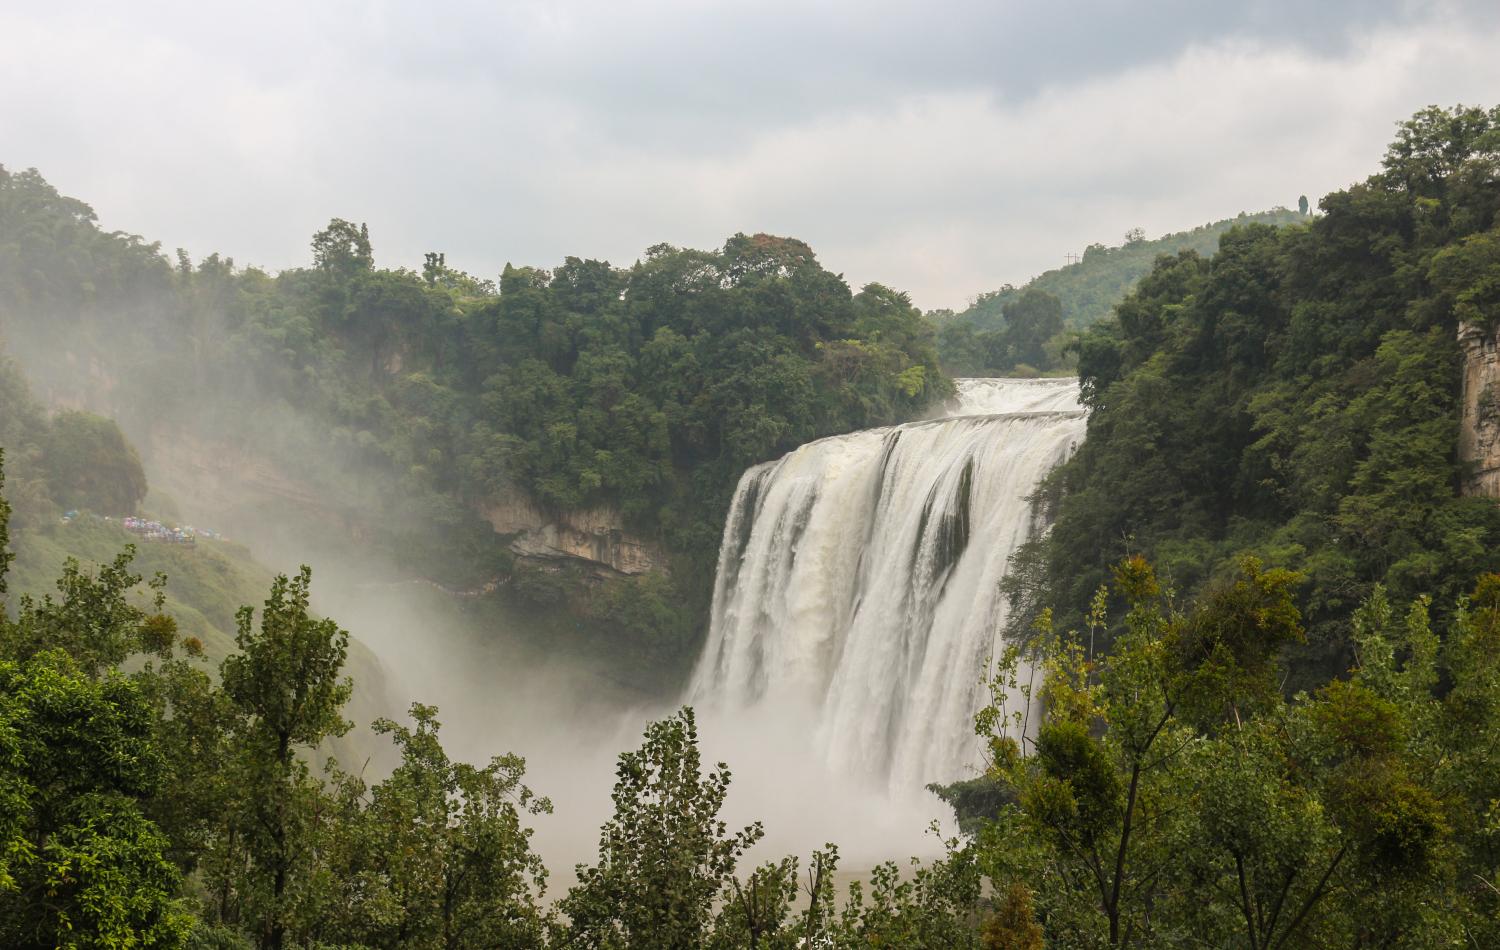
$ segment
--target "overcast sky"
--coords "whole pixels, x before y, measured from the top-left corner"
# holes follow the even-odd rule
[[[909,292],[921,307],[961,306],[975,294],[1050,269],[1091,242],[1117,243],[1131,226],[1154,235],[1326,193],[1372,173],[1397,121],[1427,103],[1500,103],[1500,4],[1273,0],[1237,2],[855,2],[562,0],[512,3],[282,2],[83,3],[0,0],[0,165],[37,168],[61,190],[93,204],[105,228],[131,231],[199,256],[216,250],[271,269],[307,263],[309,236],[335,215],[369,223],[379,265],[420,267],[423,251],[444,250],[450,264],[491,277],[507,262],[553,266],[568,254],[630,264],[652,243],[715,247],[736,230],[798,236],[855,286],[875,279]]]

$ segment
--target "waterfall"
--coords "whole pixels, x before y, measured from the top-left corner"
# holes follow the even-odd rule
[[[960,379],[957,397],[945,418],[857,432],[810,443],[742,475],[725,527],[714,594],[710,632],[688,693],[695,704],[731,712],[762,704],[795,703],[813,710],[808,728],[824,759],[836,770],[888,783],[893,792],[962,777],[979,755],[971,718],[987,698],[981,685],[985,661],[1001,653],[1006,604],[999,587],[1011,555],[1033,531],[1028,494],[1083,436],[1085,423],[1076,380]]]

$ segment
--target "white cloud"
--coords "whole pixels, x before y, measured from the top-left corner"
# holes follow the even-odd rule
[[[1230,23],[1139,16],[1114,36],[1056,33],[1032,12],[991,15],[986,4],[918,17],[907,10],[788,6],[625,5],[516,4],[493,12],[319,5],[206,10],[198,4],[9,10],[0,44],[0,163],[38,166],[60,189],[94,203],[105,226],[277,268],[305,262],[308,235],[333,215],[369,221],[381,263],[414,265],[432,248],[468,270],[493,275],[506,260],[549,265],[572,253],[627,263],[656,241],[710,247],[739,229],[801,236],[855,284],[875,279],[910,291],[923,307],[958,306],[974,294],[1054,266],[1092,240],[1115,241],[1133,225],[1157,233],[1327,192],[1373,172],[1395,121],[1427,103],[1489,102],[1500,87],[1500,36],[1493,19],[1453,12],[1415,23],[1408,14],[1373,19],[1369,28],[1298,27],[1328,42],[1290,42],[1275,3]]]

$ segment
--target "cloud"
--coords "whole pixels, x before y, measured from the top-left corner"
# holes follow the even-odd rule
[[[569,253],[627,263],[656,241],[711,247],[735,231],[764,230],[801,237],[855,284],[875,279],[910,291],[923,307],[961,306],[969,296],[1053,266],[1091,241],[1115,241],[1133,225],[1155,234],[1336,189],[1373,171],[1395,121],[1427,103],[1484,102],[1500,85],[1500,25],[1488,4],[1117,3],[1031,4],[765,3],[270,4],[34,5],[7,12],[0,52],[0,163],[37,166],[62,189],[95,204],[105,225],[275,268],[306,262],[309,235],[334,215],[369,221],[381,264],[417,266],[425,250],[443,250],[457,266],[491,276],[507,261],[552,265]]]

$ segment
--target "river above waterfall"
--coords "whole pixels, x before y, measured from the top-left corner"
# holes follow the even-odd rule
[[[1002,651],[1007,601],[999,588],[1014,551],[1038,530],[1030,498],[1040,480],[1083,439],[1085,420],[1075,379],[961,379],[947,417],[817,440],[745,473],[739,483],[723,536],[708,639],[690,688],[690,702],[721,712],[784,705],[813,710],[810,728],[819,754],[835,771],[884,783],[895,793],[965,776],[979,759],[971,718],[984,701],[985,664]]]

